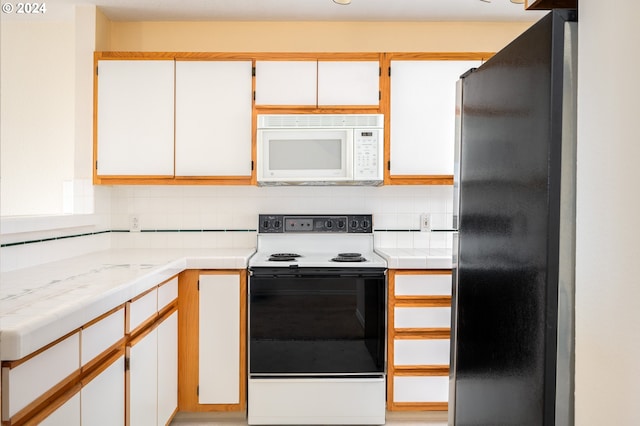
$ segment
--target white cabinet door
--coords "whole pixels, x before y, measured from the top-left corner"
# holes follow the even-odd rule
[[[252,86],[252,61],[177,61],[176,66],[176,123],[175,172],[176,176],[251,176]]]
[[[94,426],[111,425],[116,426],[125,424],[125,386],[124,355],[117,359],[106,369],[81,389],[81,402],[82,426]]]
[[[156,328],[139,341],[129,348],[129,376],[128,380],[129,424],[139,426],[157,426],[157,399],[158,377],[158,358],[157,354],[158,346],[158,333]]]
[[[178,323],[177,319],[178,315],[177,310],[157,327],[158,337],[158,411],[157,426],[166,426],[177,408],[178,372]]]
[[[285,105],[316,106],[317,74],[317,60],[306,60],[304,61],[256,61],[256,84],[255,105]]]
[[[239,362],[240,332],[240,290],[239,275],[235,274],[227,275],[200,275],[199,310],[199,404],[239,404],[240,367]]]
[[[157,175],[172,176],[174,171],[174,60],[102,60],[98,62],[97,161],[97,174],[101,176],[118,175]]]
[[[318,106],[339,105],[378,105],[380,94],[379,82],[380,78],[380,66],[379,61],[318,61]]]
[[[392,175],[453,175],[455,126],[455,84],[461,74],[472,68],[480,65],[480,61],[412,60],[391,60],[390,157]]]
[[[81,421],[81,400],[80,393],[77,393],[37,425],[42,426],[76,426],[85,425]]]

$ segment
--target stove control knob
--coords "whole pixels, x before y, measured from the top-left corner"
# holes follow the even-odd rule
[[[333,227],[333,221],[331,220],[327,220],[325,223],[325,227],[328,229],[332,229]]]
[[[345,226],[345,222],[342,220],[338,220],[337,224],[338,228],[343,229]]]
[[[355,230],[357,227],[358,229],[358,221],[354,219],[351,222],[351,228]]]
[[[368,230],[370,226],[370,224],[368,220],[363,220],[361,224],[362,228],[366,230]]]
[[[273,224],[273,226],[275,229],[279,229],[281,226],[281,222],[279,220],[275,220]]]
[[[262,223],[262,227],[265,229],[268,229],[270,225],[270,222],[268,220],[264,220]]]

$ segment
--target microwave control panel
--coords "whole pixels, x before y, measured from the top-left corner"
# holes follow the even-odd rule
[[[354,129],[354,179],[358,180],[377,179],[381,179],[382,175],[382,144],[380,139],[381,129]]]

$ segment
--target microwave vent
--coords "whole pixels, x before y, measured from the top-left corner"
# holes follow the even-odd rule
[[[383,128],[383,114],[344,114],[340,115],[318,114],[272,114],[268,115],[258,115],[258,128]]]

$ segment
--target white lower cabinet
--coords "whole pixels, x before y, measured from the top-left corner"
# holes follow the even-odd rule
[[[125,382],[124,367],[125,361],[123,353],[108,367],[81,389],[81,422],[82,426],[100,426],[105,425],[116,426],[125,424]]]
[[[202,274],[199,278],[200,283],[199,300],[199,404],[240,404],[240,363],[239,359],[240,337],[240,276],[236,274],[216,274],[208,275]]]
[[[177,311],[178,281],[176,277],[92,320],[68,335],[21,359],[2,362],[1,387],[1,409],[2,425],[33,424],[53,426],[125,426],[167,426],[178,408],[178,315]]]
[[[389,272],[389,319],[388,323],[389,331],[387,385],[387,409],[392,410],[446,410],[448,406],[451,306],[451,270],[389,270]]]
[[[81,398],[80,393],[77,393],[42,421],[38,423],[41,426],[79,426],[84,423],[81,423]],[[116,426],[118,423],[114,423]]]
[[[128,348],[129,367],[128,376],[128,401],[129,407],[128,414],[129,418],[128,424],[139,426],[156,426],[157,422],[157,390],[158,386],[157,377],[158,372],[157,359],[158,344],[157,335],[157,329],[154,329]]]
[[[127,382],[128,396],[128,424],[132,426],[147,426],[167,425],[177,408],[177,311],[174,311],[170,316],[149,331],[142,335],[127,348],[129,363]]]
[[[176,411],[178,404],[178,313],[176,311],[158,326],[157,332],[158,348],[158,377],[157,381],[158,387],[158,393],[157,397],[158,403],[157,424],[164,426],[169,422]]]

